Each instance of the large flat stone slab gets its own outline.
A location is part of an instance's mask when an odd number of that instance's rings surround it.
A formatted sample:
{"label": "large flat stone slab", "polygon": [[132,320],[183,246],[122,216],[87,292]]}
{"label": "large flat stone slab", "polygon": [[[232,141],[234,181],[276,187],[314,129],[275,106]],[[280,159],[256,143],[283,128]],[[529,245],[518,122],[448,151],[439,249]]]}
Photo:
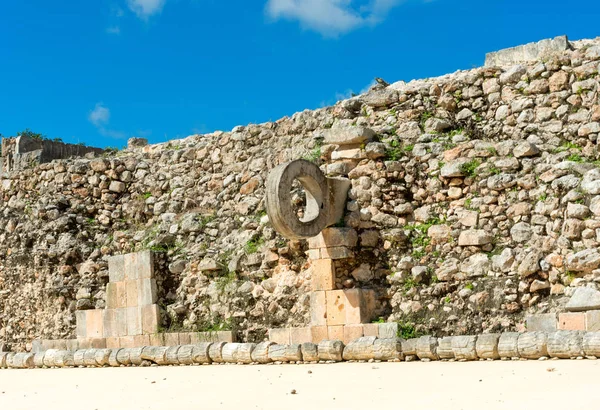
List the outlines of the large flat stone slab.
{"label": "large flat stone slab", "polygon": [[562,35],[551,39],[547,39],[522,45],[516,47],[508,48],[486,54],[485,67],[500,66],[507,66],[528,61],[539,60],[543,55],[554,52],[561,52],[567,50],[570,46],[566,35]]}
{"label": "large flat stone slab", "polygon": [[566,310],[570,312],[580,312],[590,310],[596,310],[600,309],[600,292],[594,289],[589,288],[585,287],[577,288],[569,301],[566,306]]}

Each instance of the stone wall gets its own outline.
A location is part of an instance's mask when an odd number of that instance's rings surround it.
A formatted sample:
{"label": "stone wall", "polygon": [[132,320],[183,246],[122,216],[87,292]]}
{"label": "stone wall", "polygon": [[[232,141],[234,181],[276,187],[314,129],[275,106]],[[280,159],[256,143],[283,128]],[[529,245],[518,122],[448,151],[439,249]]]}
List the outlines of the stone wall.
{"label": "stone wall", "polygon": [[[600,41],[572,42],[570,49],[524,65],[479,68],[430,79],[396,83],[319,110],[301,112],[272,123],[236,127],[232,131],[193,136],[163,144],[125,149],[114,156],[53,161],[3,177],[0,206],[0,251],[5,256],[0,263],[0,341],[15,350],[26,350],[33,339],[66,339],[75,337],[75,311],[104,308],[109,256],[147,249],[162,254],[156,271],[163,328],[173,331],[234,330],[239,341],[263,342],[268,328],[305,327],[309,322],[310,265],[306,241],[286,241],[275,233],[264,211],[264,184],[269,170],[280,163],[303,157],[318,162],[329,176],[347,175],[352,184],[342,225],[354,229],[359,237],[352,262],[336,270],[336,287],[371,289],[375,295],[376,308],[383,321],[398,322],[402,332],[438,336],[524,330],[526,315],[562,311],[576,287],[597,288],[600,229],[600,176],[597,141],[600,130],[599,72]],[[293,201],[301,214],[305,199],[300,189],[294,189]],[[358,131],[369,138],[357,143],[347,140]]]}

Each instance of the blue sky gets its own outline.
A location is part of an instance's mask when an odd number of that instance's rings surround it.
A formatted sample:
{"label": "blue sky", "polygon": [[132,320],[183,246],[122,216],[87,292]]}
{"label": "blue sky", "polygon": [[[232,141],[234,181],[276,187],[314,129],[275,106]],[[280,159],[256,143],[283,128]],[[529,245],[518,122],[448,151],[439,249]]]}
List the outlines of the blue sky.
{"label": "blue sky", "polygon": [[571,39],[599,37],[600,1],[582,0],[566,4],[562,1],[470,0],[44,0],[0,0],[0,133],[9,136],[25,128],[70,142],[122,147],[130,136],[144,136],[153,143],[216,130],[230,130],[234,125],[270,121],[298,111],[332,104],[353,92],[364,90],[377,75],[389,82],[434,76],[482,65],[486,52],[567,33]]}

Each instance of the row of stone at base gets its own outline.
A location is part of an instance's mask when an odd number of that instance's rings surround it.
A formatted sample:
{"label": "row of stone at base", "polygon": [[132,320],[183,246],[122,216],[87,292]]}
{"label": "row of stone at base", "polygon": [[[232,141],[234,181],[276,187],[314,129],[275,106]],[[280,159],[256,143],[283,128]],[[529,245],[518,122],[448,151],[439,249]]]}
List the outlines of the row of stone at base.
{"label": "row of stone at base", "polygon": [[583,357],[593,358],[600,357],[600,332],[558,331],[549,333],[541,332],[486,334],[475,336],[452,336],[440,338],[429,336],[406,340],[398,338],[382,339],[375,337],[362,337],[345,346],[341,341],[322,341],[318,345],[311,343],[280,345],[269,342],[257,343],[232,343],[220,342],[164,347],[154,346],[114,349],[89,349],[73,351],[52,350],[36,353],[0,353],[0,368],[26,369],[30,368],[126,366],[159,365],[184,365],[222,363],[242,364],[261,363],[307,363],[374,360],[378,361],[423,360],[457,360],[461,361],[478,360],[559,358],[568,359]]}

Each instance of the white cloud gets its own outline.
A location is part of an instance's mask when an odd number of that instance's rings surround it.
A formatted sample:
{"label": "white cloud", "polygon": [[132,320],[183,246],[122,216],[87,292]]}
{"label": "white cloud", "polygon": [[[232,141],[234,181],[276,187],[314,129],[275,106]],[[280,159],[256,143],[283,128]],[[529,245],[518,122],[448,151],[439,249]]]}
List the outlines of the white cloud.
{"label": "white cloud", "polygon": [[110,119],[110,110],[107,108],[101,102],[96,104],[94,109],[90,112],[88,118],[91,123],[98,127],[104,125],[108,123]]}
{"label": "white cloud", "polygon": [[357,7],[355,0],[267,0],[266,13],[274,19],[298,20],[303,27],[319,32],[326,36],[336,36],[353,30],[362,26],[378,24],[384,19],[392,8],[400,4],[404,0],[369,0],[368,3]]}
{"label": "white cloud", "polygon": [[106,107],[101,102],[96,104],[94,109],[89,112],[88,116],[88,120],[97,128],[99,133],[103,136],[115,139],[123,139],[127,138],[127,133],[120,131],[110,129],[106,128],[109,123],[110,119],[110,110]]}
{"label": "white cloud", "polygon": [[166,0],[127,0],[128,6],[139,18],[147,20],[151,15],[157,14],[161,12],[165,4]]}
{"label": "white cloud", "polygon": [[119,26],[111,26],[106,29],[106,32],[109,34],[119,35],[121,31]]}

